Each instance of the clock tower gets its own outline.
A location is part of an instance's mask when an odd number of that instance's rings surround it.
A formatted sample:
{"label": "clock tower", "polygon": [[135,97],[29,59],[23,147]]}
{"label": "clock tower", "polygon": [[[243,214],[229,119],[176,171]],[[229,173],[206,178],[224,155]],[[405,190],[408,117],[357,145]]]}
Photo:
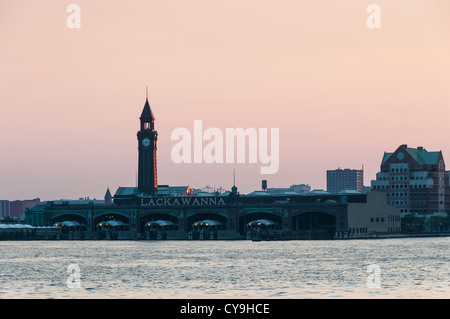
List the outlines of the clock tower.
{"label": "clock tower", "polygon": [[151,110],[147,97],[140,119],[140,130],[137,134],[138,144],[138,188],[140,193],[144,193],[155,197],[157,193],[157,160],[156,156],[157,146],[157,133],[154,129],[154,122],[155,118]]}

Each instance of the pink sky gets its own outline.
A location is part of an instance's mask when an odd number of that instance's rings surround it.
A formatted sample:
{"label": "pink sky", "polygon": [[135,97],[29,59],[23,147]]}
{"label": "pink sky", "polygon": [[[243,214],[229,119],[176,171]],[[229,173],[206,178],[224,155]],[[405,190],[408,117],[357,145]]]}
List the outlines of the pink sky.
{"label": "pink sky", "polygon": [[[85,197],[102,198],[108,185],[113,193],[118,186],[136,186],[138,118],[145,103],[145,86],[149,85],[149,100],[156,119],[155,126],[159,134],[158,149],[158,184],[231,187],[235,167],[237,188],[244,193],[260,188],[262,178],[267,180],[270,187],[287,187],[293,184],[309,183],[312,188],[326,188],[326,169],[365,167],[365,184],[369,185],[379,168],[384,151],[393,151],[401,144],[442,151],[450,167],[449,121],[450,109],[450,1],[446,0],[339,0],[232,0],[222,1],[200,0],[187,1],[147,0],[120,1],[0,0],[0,199],[28,199],[38,197],[44,200]],[[260,164],[173,164],[169,153],[175,142],[170,140],[171,131],[181,126],[192,130],[195,119],[202,120],[204,128],[215,127],[220,129],[258,127],[280,129],[280,169],[276,175],[260,175]],[[71,2],[81,6],[81,29],[68,29],[66,8]],[[381,7],[381,29],[368,29],[366,7],[373,2]]]}

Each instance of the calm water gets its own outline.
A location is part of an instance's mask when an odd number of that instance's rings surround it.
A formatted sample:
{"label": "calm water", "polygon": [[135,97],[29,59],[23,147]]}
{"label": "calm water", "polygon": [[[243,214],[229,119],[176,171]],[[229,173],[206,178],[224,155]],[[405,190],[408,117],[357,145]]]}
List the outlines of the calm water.
{"label": "calm water", "polygon": [[[442,238],[420,238],[334,241],[297,241],[275,242],[226,241],[51,241],[0,242],[0,298],[284,298],[450,298],[450,237]],[[68,265],[75,263],[80,267],[80,288],[67,288]],[[379,288],[368,288],[367,283],[367,267],[372,264],[378,265],[381,271]]]}

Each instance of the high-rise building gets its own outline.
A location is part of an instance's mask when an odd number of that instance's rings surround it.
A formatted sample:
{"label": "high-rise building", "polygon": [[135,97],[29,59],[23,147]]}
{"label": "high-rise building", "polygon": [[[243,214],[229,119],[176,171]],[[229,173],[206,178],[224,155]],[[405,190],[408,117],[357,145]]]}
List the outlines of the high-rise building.
{"label": "high-rise building", "polygon": [[377,173],[376,179],[371,182],[372,190],[382,190],[388,192],[388,203],[401,209],[401,213],[406,214],[414,214],[418,216],[435,214],[442,215],[450,208],[450,203],[446,203],[450,198],[449,176],[445,171],[445,165],[442,152],[438,151],[429,152],[422,147],[410,148],[406,145],[400,145],[397,150],[391,153],[385,152],[381,163],[380,172]]}
{"label": "high-rise building", "polygon": [[364,189],[363,170],[353,169],[343,169],[339,168],[334,170],[327,170],[327,192],[332,194],[336,194],[342,191],[348,190],[352,190],[357,191],[363,193]]}

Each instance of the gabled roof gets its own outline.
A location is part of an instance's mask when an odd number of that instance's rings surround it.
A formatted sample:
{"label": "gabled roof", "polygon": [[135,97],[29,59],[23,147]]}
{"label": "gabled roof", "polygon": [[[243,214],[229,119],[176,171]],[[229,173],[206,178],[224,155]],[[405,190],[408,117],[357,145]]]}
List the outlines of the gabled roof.
{"label": "gabled roof", "polygon": [[[430,152],[423,148],[409,148],[405,146],[401,145],[403,146],[398,147],[405,151],[416,161],[420,164],[425,164],[434,165],[438,164],[441,152],[440,151]],[[395,153],[385,153],[382,160],[382,164],[383,164]]]}
{"label": "gabled roof", "polygon": [[385,152],[383,156],[382,163],[383,164],[388,160],[393,153],[387,153]]}

